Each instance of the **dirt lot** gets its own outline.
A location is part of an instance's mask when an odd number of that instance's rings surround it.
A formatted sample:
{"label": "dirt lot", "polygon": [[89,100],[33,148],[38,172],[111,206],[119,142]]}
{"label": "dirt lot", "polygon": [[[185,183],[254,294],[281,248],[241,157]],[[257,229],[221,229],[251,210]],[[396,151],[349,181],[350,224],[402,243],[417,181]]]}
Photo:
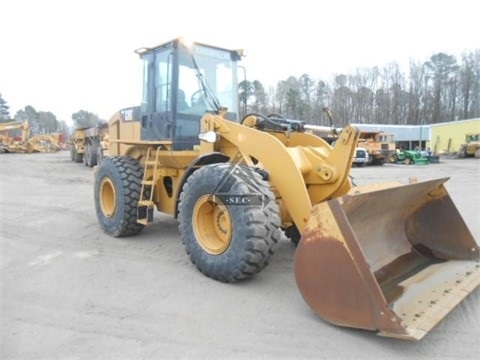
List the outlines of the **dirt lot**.
{"label": "dirt lot", "polygon": [[[97,223],[93,202],[92,170],[80,164],[71,162],[68,151],[54,154],[0,154],[1,322],[1,359],[65,359],[246,358],[332,358],[404,359],[419,358],[450,358],[455,359],[480,358],[480,288],[471,294],[419,343],[379,337],[372,332],[338,327],[328,324],[312,313],[296,288],[292,266],[295,248],[288,242],[283,242],[269,266],[252,280],[230,285],[215,282],[200,274],[188,260],[180,240],[175,219],[157,214],[153,225],[134,238],[116,239],[104,234]],[[352,174],[357,185],[394,180],[406,181],[413,176],[421,180],[450,176],[446,186],[476,240],[480,241],[479,211],[480,207],[480,161],[476,159],[441,159],[440,163],[427,166],[386,165],[381,167],[354,168]]]}

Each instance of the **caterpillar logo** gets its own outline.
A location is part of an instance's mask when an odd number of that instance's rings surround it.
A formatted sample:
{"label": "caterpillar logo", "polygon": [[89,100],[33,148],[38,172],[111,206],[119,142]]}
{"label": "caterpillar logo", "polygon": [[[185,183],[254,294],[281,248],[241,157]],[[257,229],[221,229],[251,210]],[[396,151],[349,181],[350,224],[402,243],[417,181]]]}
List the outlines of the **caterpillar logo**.
{"label": "caterpillar logo", "polygon": [[133,121],[134,116],[133,115],[133,108],[128,109],[122,110],[121,109],[120,113],[123,121],[127,122],[129,121]]}

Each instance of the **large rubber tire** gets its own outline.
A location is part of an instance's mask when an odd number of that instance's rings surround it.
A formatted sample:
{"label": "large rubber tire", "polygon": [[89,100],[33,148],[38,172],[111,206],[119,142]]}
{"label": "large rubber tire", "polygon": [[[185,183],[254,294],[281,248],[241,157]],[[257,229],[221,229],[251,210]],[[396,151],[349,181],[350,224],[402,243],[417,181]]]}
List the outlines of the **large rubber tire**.
{"label": "large rubber tire", "polygon": [[75,162],[78,163],[82,163],[83,161],[83,155],[85,154],[81,153],[78,153],[76,150],[75,155]]}
{"label": "large rubber tire", "polygon": [[[204,275],[219,281],[229,283],[248,278],[258,273],[266,267],[275,251],[282,234],[280,227],[279,208],[267,182],[257,173],[249,168],[224,163],[204,166],[193,173],[187,181],[180,196],[178,221],[181,237],[191,261]],[[220,195],[240,198],[246,195],[261,195],[262,203],[238,204],[227,204],[221,200]],[[218,191],[220,183],[222,192]]]}
{"label": "large rubber tire", "polygon": [[102,162],[104,157],[103,150],[103,149],[101,145],[99,145],[97,149],[97,165],[100,165]]}
{"label": "large rubber tire", "polygon": [[137,222],[137,205],[140,198],[141,184],[143,177],[143,170],[138,161],[132,158],[124,156],[117,157],[106,157],[98,168],[95,175],[94,188],[94,199],[97,218],[103,230],[108,234],[115,237],[119,237],[132,236],[138,234],[145,226]]}
{"label": "large rubber tire", "polygon": [[90,167],[94,167],[97,163],[97,151],[98,145],[94,143],[90,144],[87,144],[85,148],[84,158],[84,162],[86,166]]}
{"label": "large rubber tire", "polygon": [[83,162],[88,168],[89,164],[89,145],[87,144],[84,149],[83,158]]}

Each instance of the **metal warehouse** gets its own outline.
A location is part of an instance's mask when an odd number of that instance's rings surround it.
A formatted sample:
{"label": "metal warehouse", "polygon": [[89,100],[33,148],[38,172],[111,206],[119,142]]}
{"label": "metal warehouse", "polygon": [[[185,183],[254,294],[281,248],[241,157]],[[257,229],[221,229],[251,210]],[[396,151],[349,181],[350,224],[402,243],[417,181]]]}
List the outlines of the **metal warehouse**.
{"label": "metal warehouse", "polygon": [[480,134],[480,118],[475,119],[465,120],[427,125],[397,125],[375,124],[352,124],[362,131],[381,131],[393,134],[397,146],[407,149],[415,149],[417,146],[421,149],[430,148],[434,154],[439,154],[456,152],[465,141],[466,134]]}

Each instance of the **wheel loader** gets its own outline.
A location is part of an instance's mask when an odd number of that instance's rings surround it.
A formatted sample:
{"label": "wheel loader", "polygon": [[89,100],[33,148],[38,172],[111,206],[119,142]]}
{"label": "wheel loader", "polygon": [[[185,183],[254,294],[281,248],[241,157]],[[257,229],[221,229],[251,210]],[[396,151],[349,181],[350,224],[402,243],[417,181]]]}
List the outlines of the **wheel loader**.
{"label": "wheel loader", "polygon": [[358,128],[347,126],[341,130],[333,147],[311,132],[326,130],[275,114],[266,115],[254,113],[239,118],[237,64],[243,55],[241,50],[230,50],[178,38],[155,47],[138,49],[143,71],[143,93],[140,106],[125,108],[114,114],[109,121],[108,155],[94,171],[94,201],[99,224],[106,233],[115,237],[134,236],[154,220],[154,211],[170,214],[178,220],[180,236],[190,260],[204,275],[221,282],[229,283],[252,277],[262,271],[270,262],[280,242],[289,238],[296,246],[293,266],[297,285],[307,304],[323,320],[341,326],[371,330],[382,336],[413,340],[420,340],[480,283],[479,247],[455,206],[444,185],[448,177],[420,182],[375,184],[359,187],[353,185],[349,175],[359,136]]}
{"label": "wheel loader", "polygon": [[480,158],[480,133],[473,133],[469,134],[465,134],[465,142],[461,144],[459,149],[458,152],[458,158],[462,158],[473,157]]}

